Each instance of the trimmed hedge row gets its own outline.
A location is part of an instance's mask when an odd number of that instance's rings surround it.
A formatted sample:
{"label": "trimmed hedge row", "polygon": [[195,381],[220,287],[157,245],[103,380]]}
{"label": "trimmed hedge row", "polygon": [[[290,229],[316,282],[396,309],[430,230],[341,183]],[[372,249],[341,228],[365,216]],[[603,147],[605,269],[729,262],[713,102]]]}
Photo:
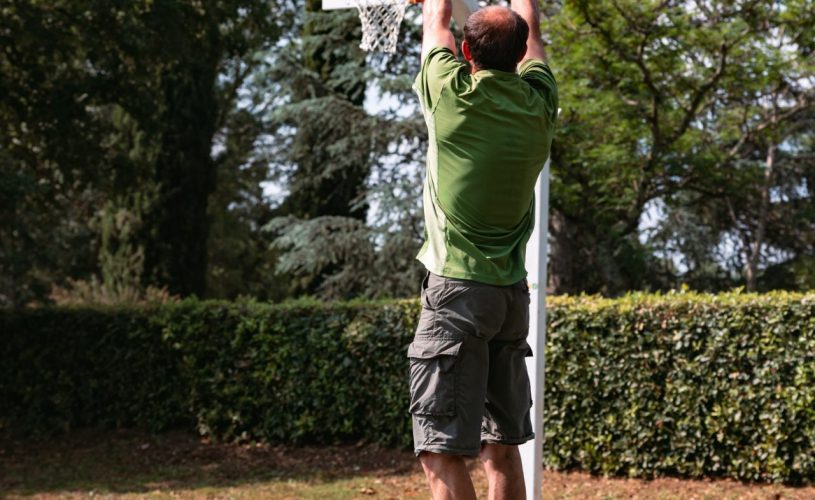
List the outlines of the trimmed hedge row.
{"label": "trimmed hedge row", "polygon": [[44,309],[0,313],[0,426],[16,434],[37,434],[88,426],[136,426],[155,431],[182,426],[196,428],[201,434],[224,440],[261,439],[278,442],[304,442],[327,443],[361,439],[392,445],[405,443],[410,423],[405,419],[406,363],[404,356],[418,307],[413,301],[384,304],[299,304],[284,306],[250,303],[188,301],[156,308]]}
{"label": "trimmed hedge row", "polygon": [[[405,355],[420,308],[416,301],[322,305],[308,302],[286,305],[188,301],[156,308],[48,309],[0,312],[0,430],[17,434],[42,434],[89,426],[137,426],[155,431],[184,426],[221,440],[259,439],[291,443],[332,443],[362,440],[391,445],[410,445]],[[785,294],[752,295],[735,293],[715,296],[683,293],[664,295],[636,295],[614,300],[591,297],[557,297],[550,300],[545,413],[545,462],[555,468],[578,467],[596,472],[640,476],[671,474],[795,482],[815,482],[815,295]]]}
{"label": "trimmed hedge row", "polygon": [[578,466],[597,472],[638,476],[665,473],[694,476],[722,475],[741,479],[798,482],[815,482],[815,295],[782,294],[746,295],[735,293],[715,296],[690,294],[659,296],[635,295],[617,300],[577,298],[554,302],[547,350],[545,445],[546,464],[558,468]]}

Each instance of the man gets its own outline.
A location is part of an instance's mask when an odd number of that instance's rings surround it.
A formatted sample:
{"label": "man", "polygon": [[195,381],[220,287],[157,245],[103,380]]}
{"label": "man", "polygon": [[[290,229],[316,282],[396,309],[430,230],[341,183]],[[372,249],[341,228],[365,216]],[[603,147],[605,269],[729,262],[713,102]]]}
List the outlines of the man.
{"label": "man", "polygon": [[462,52],[470,67],[456,60],[455,40],[449,28],[452,11],[451,0],[424,0],[422,67],[414,85],[430,132],[424,199],[426,241],[418,256],[429,272],[422,285],[422,311],[416,333],[407,353],[410,360],[410,408],[413,418],[414,444],[435,499],[476,499],[463,456],[480,456],[489,479],[489,499],[518,499],[526,497],[518,445],[534,438],[530,419],[531,395],[524,357],[532,353],[526,340],[529,320],[529,292],[525,277],[525,247],[534,226],[534,184],[549,154],[558,106],[557,86],[549,68],[543,61],[545,54],[540,32],[540,14],[536,0],[513,0],[510,8],[492,6],[477,11],[467,20]]}

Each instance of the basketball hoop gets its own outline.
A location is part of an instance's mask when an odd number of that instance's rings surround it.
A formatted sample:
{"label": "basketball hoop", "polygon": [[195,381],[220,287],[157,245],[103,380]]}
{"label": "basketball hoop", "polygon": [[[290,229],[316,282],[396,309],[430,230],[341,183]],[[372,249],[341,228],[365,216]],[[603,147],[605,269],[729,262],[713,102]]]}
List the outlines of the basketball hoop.
{"label": "basketball hoop", "polygon": [[394,54],[397,45],[401,24],[404,18],[406,9],[408,5],[408,0],[353,0],[353,4],[357,7],[362,26],[362,40],[360,46],[364,51],[379,51]]}
{"label": "basketball hoop", "polygon": [[[400,28],[409,4],[421,4],[425,0],[322,0],[322,6],[324,10],[332,10],[355,7],[358,11],[362,26],[362,40],[360,47],[366,51],[379,51],[394,54],[399,38]],[[477,0],[452,0],[452,16],[458,26],[463,27],[469,15],[480,7]]]}

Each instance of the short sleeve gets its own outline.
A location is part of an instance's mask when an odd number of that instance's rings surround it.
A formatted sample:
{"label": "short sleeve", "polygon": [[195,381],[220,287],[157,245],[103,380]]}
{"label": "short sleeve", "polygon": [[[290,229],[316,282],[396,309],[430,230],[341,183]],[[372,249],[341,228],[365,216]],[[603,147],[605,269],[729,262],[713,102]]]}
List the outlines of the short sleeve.
{"label": "short sleeve", "polygon": [[415,80],[414,87],[420,99],[423,110],[432,113],[435,109],[445,84],[458,75],[466,67],[455,56],[449,48],[440,46],[432,49],[427,55],[423,62],[421,70]]}
{"label": "short sleeve", "polygon": [[522,64],[519,69],[519,74],[523,81],[530,85],[543,99],[546,107],[547,114],[553,122],[556,120],[559,103],[558,90],[556,81],[552,72],[548,65],[542,61],[535,59],[529,59]]}

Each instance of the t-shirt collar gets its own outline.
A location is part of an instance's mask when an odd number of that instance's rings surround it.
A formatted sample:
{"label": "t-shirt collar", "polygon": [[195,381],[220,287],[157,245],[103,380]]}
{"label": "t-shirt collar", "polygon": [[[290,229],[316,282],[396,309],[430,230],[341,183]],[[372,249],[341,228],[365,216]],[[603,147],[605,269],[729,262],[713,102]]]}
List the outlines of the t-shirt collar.
{"label": "t-shirt collar", "polygon": [[476,72],[474,76],[481,78],[490,78],[509,79],[513,79],[518,77],[518,72],[510,72],[494,69],[483,69]]}

